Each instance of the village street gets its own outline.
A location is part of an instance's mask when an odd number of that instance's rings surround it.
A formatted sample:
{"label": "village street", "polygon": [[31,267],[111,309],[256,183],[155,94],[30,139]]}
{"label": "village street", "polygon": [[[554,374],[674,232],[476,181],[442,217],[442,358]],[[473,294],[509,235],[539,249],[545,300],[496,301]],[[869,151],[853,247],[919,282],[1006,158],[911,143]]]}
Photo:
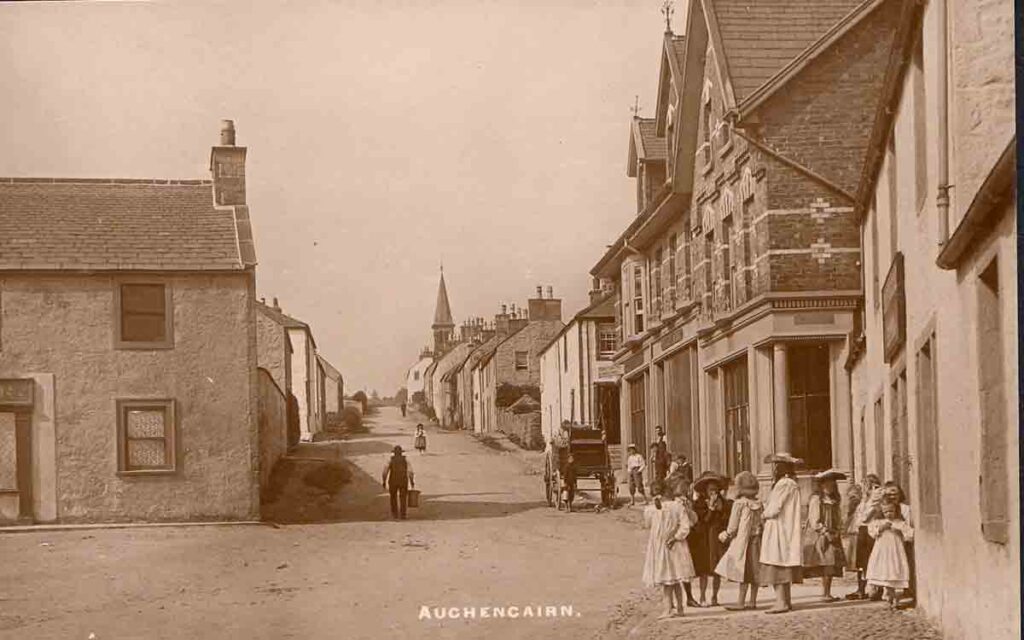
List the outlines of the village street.
{"label": "village street", "polygon": [[[4,534],[0,540],[0,637],[9,638],[347,638],[482,638],[759,637],[777,628],[776,638],[936,637],[912,612],[888,613],[878,605],[841,605],[771,619],[758,612],[736,615],[706,609],[680,620],[656,623],[657,600],[639,584],[644,540],[638,509],[564,514],[544,505],[541,478],[535,471],[539,454],[496,451],[463,432],[428,431],[428,454],[410,453],[422,502],[404,522],[391,521],[378,477],[393,444],[411,449],[414,420],[385,407],[371,432],[344,443],[345,453],[356,465],[353,482],[339,493],[344,522],[305,525],[102,529]],[[539,606],[572,606],[571,617],[481,619],[482,607]],[[420,620],[421,607],[478,607],[477,619]],[[795,593],[798,606],[815,598],[818,585],[810,584]],[[732,589],[723,589],[724,599],[734,598]]]}

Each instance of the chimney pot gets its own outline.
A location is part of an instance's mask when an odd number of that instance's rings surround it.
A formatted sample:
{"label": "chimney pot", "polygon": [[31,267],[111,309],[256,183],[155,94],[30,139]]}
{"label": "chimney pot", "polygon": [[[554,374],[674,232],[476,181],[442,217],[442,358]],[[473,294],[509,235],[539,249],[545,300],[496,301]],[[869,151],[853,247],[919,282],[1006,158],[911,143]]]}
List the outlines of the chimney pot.
{"label": "chimney pot", "polygon": [[280,305],[277,297],[273,297],[273,308],[276,310],[280,311],[281,309]]}
{"label": "chimney pot", "polygon": [[553,287],[549,285],[547,288],[548,297],[549,299],[553,299]]}
{"label": "chimney pot", "polygon": [[542,298],[543,296],[542,286],[538,285],[536,289],[537,298]]}
{"label": "chimney pot", "polygon": [[221,146],[235,146],[235,130],[233,121],[227,119],[221,121],[220,140]]}

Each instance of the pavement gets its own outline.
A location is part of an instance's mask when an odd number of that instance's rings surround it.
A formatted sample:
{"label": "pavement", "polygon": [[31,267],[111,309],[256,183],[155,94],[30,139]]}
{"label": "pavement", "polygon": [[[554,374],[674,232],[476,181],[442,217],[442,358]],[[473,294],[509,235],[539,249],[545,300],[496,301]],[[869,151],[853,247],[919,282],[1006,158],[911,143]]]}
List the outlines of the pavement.
{"label": "pavement", "polygon": [[[468,434],[427,427],[428,451],[422,455],[411,449],[416,417],[387,408],[371,420],[370,430],[339,444],[354,477],[332,500],[330,521],[274,527],[175,527],[24,532],[0,535],[0,637],[16,639],[199,638],[489,638],[695,638],[714,637],[757,638],[776,628],[774,638],[811,637],[939,638],[914,612],[891,613],[876,604],[851,603],[812,609],[817,587],[811,582],[794,590],[795,604],[803,610],[777,617],[708,609],[690,611],[684,619],[657,622],[658,595],[639,584],[646,536],[638,507],[598,512],[591,507],[570,515],[545,505],[539,454],[517,450],[500,440],[486,444]],[[395,443],[408,450],[422,502],[405,521],[392,521],[379,476]],[[721,601],[734,600],[735,587],[723,586]],[[770,605],[770,594],[762,592],[763,606]]]}

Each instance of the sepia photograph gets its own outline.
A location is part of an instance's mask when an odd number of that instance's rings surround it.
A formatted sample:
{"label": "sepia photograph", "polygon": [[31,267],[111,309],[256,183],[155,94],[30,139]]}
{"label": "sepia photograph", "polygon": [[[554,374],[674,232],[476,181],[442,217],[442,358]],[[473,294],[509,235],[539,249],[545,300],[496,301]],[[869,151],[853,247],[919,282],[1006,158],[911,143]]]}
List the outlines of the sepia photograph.
{"label": "sepia photograph", "polygon": [[1021,637],[1017,141],[1015,81],[1024,59],[1014,1],[1010,0],[31,0],[0,2],[0,638],[14,640],[517,640],[1010,640]]}

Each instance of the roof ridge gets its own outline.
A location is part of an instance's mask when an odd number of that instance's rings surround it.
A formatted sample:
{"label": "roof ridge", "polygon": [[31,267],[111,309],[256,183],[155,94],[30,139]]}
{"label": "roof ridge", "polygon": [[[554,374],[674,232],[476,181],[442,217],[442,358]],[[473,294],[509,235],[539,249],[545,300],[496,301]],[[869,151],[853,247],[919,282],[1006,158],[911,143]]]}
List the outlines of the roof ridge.
{"label": "roof ridge", "polygon": [[156,179],[114,178],[65,178],[43,177],[0,177],[0,184],[104,184],[127,185],[186,186],[212,185],[214,181],[207,179]]}

